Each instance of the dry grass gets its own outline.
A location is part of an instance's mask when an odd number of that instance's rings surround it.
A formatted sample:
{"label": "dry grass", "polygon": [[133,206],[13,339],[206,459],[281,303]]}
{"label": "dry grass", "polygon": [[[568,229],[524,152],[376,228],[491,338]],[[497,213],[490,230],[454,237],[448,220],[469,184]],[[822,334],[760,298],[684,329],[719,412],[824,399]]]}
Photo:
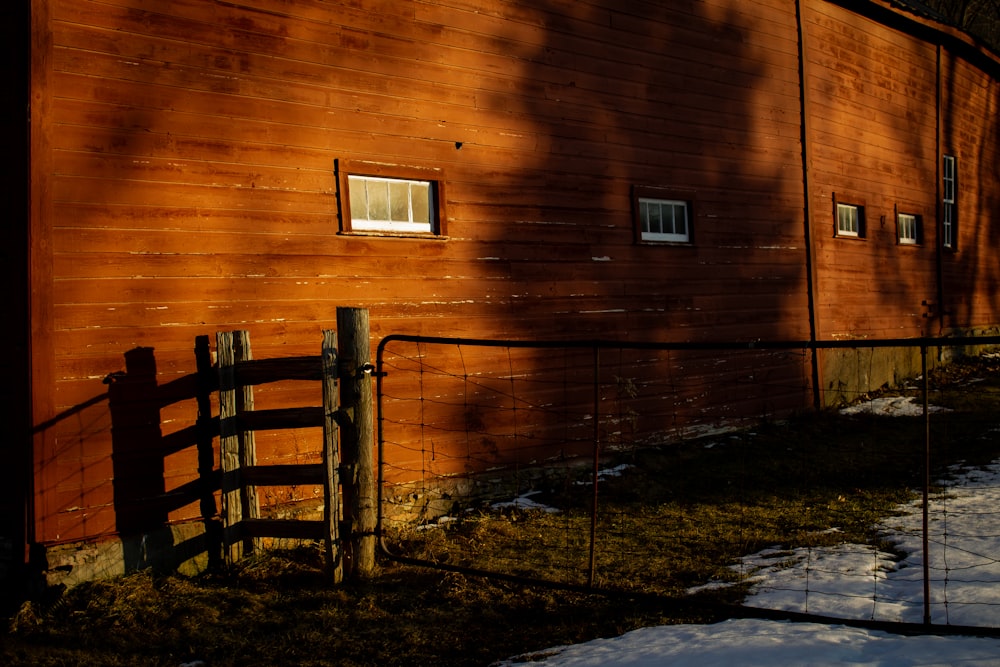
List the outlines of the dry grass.
{"label": "dry grass", "polygon": [[713,620],[696,610],[680,614],[661,605],[495,582],[453,574],[386,565],[375,579],[334,588],[326,584],[316,552],[302,550],[250,559],[232,572],[190,580],[176,576],[158,577],[146,572],[75,588],[49,608],[38,607],[14,621],[14,631],[4,638],[0,660],[7,665],[178,665],[199,660],[208,665],[428,665],[449,666],[486,665],[504,657],[553,645],[613,635],[648,624]]}
{"label": "dry grass", "polygon": [[[702,440],[662,448],[637,450],[622,460],[632,466],[623,475],[601,482],[593,584],[603,588],[676,597],[709,580],[731,580],[736,576],[728,567],[742,556],[767,547],[823,546],[844,541],[866,543],[877,539],[874,524],[914,497],[914,489],[920,485],[923,467],[923,428],[921,420],[894,420],[891,429],[875,419],[844,419],[831,414],[803,418],[726,438]],[[559,489],[541,489],[530,499],[561,510],[555,514],[536,510],[487,509],[465,513],[432,529],[399,531],[388,537],[392,552],[439,564],[535,578],[550,582],[580,585],[588,583],[592,486],[566,485]],[[721,593],[727,602],[738,601],[743,591],[738,586]]]}
{"label": "dry grass", "polygon": [[[210,667],[233,665],[433,665],[441,667],[479,665],[546,647],[618,634],[648,624],[717,621],[722,613],[679,596],[690,586],[733,575],[726,567],[740,556],[770,545],[798,546],[877,539],[871,526],[911,496],[923,476],[923,421],[916,419],[843,418],[829,413],[772,424],[716,442],[701,441],[630,453],[624,462],[633,464],[628,475],[602,483],[596,584],[629,591],[633,596],[608,597],[486,579],[383,562],[376,577],[337,587],[327,585],[316,548],[260,555],[230,570],[192,578],[143,572],[75,588],[56,600],[26,604],[2,637],[0,660],[4,665],[177,665],[199,661]],[[562,509],[558,514],[516,511],[472,513],[442,529],[395,535],[393,545],[407,554],[441,562],[576,583],[585,580],[589,524],[586,487],[547,491],[537,499]],[[1000,398],[1000,365],[982,359],[974,364],[957,365],[935,375],[933,402],[958,411],[934,417],[934,467],[956,462],[985,463],[1000,454],[995,428]],[[833,525],[844,531],[833,536],[823,530]],[[731,600],[742,592],[736,587],[726,594]]]}

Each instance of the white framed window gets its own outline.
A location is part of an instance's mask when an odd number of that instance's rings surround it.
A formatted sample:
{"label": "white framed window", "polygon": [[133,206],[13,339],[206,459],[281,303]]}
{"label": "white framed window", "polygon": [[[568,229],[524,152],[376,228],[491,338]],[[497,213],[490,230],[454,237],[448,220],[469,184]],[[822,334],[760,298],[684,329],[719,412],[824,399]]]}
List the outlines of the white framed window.
{"label": "white framed window", "polygon": [[444,231],[443,198],[443,182],[441,169],[356,160],[334,160],[337,199],[341,233],[354,233],[375,235],[443,238]]}
{"label": "white framed window", "polygon": [[651,187],[635,186],[633,190],[633,203],[636,238],[639,242],[691,244],[692,240],[693,198],[692,194]]}
{"label": "white framed window", "polygon": [[349,175],[348,180],[348,191],[351,231],[376,231],[430,234],[434,232],[435,194],[434,182],[426,180],[417,180],[371,176]]}
{"label": "white framed window", "polygon": [[836,232],[837,236],[860,238],[864,236],[863,225],[863,207],[854,204],[838,203],[836,205]]}
{"label": "white framed window", "polygon": [[678,200],[639,198],[642,239],[646,241],[685,242],[690,240],[687,202]]}
{"label": "white framed window", "polygon": [[921,220],[920,216],[914,214],[898,212],[897,215],[897,237],[899,245],[918,245],[921,241]]}
{"label": "white framed window", "polygon": [[942,163],[942,198],[941,241],[943,248],[955,248],[957,182],[956,161],[954,156],[944,155]]}

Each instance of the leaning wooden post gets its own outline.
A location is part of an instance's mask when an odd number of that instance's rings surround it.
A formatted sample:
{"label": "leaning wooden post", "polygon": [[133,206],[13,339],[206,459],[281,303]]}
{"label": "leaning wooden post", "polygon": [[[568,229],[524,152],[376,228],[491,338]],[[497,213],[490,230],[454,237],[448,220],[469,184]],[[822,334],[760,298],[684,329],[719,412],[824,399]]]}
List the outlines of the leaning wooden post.
{"label": "leaning wooden post", "polygon": [[237,379],[237,363],[252,359],[248,331],[218,332],[217,337],[220,407],[220,448],[222,480],[221,490],[223,530],[224,558],[228,564],[234,562],[244,555],[252,553],[257,545],[255,540],[245,536],[241,521],[260,517],[256,489],[243,483],[241,469],[257,464],[254,431],[243,429],[239,423],[239,413],[253,409],[253,386],[242,386]]}
{"label": "leaning wooden post", "polygon": [[323,386],[322,390],[324,414],[324,426],[323,459],[325,467],[324,484],[324,510],[326,554],[327,564],[334,583],[341,583],[343,579],[343,550],[340,533],[341,512],[340,507],[340,459],[337,424],[339,404],[337,392],[338,366],[337,335],[335,331],[324,330],[321,354]]}
{"label": "leaning wooden post", "polygon": [[219,389],[219,372],[213,366],[211,358],[210,338],[206,335],[196,336],[195,353],[197,373],[196,401],[198,410],[195,431],[196,448],[198,455],[198,474],[200,505],[200,511],[205,527],[209,568],[214,569],[219,565],[222,554],[222,540],[219,517],[213,485],[216,466],[213,443],[214,436],[218,431],[218,427],[213,428],[212,402],[211,395]]}
{"label": "leaning wooden post", "polygon": [[341,482],[343,489],[345,522],[348,531],[345,555],[347,574],[364,577],[373,574],[375,567],[375,535],[377,508],[375,481],[373,403],[372,397],[368,310],[354,308],[338,308],[336,313],[341,387],[341,454],[343,462]]}

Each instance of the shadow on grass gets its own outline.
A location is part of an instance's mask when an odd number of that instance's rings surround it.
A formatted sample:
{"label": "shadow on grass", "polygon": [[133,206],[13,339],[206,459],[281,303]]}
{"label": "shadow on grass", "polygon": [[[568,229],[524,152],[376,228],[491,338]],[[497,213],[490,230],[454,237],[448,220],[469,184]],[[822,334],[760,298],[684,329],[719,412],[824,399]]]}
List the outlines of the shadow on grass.
{"label": "shadow on grass", "polygon": [[229,572],[190,579],[139,572],[113,581],[89,583],[72,590],[50,607],[22,614],[4,639],[0,657],[5,665],[177,665],[198,661],[210,666],[235,665],[431,665],[450,666],[485,665],[502,658],[556,644],[578,642],[654,624],[720,621],[694,609],[680,613],[649,600],[616,599],[465,577],[461,575],[386,564],[372,580],[331,587],[323,576],[319,551],[301,550],[294,552],[265,554]]}
{"label": "shadow on grass", "polygon": [[[797,546],[878,540],[872,526],[914,495],[924,479],[925,425],[921,418],[846,417],[834,412],[801,416],[738,433],[620,454],[625,473],[600,483],[596,584],[624,591],[621,596],[603,596],[386,563],[372,579],[335,587],[324,577],[319,547],[261,554],[230,569],[192,578],[138,572],[115,580],[85,584],[48,603],[27,603],[11,621],[0,646],[0,662],[6,665],[178,665],[200,661],[207,667],[238,665],[481,665],[548,646],[575,643],[655,624],[719,621],[725,611],[704,605],[705,599],[685,597],[686,588],[732,573],[726,566],[741,556],[771,545]],[[593,486],[574,483],[540,491],[533,499],[560,508],[560,512],[512,509],[471,512],[437,528],[395,536],[396,546],[431,560],[580,583],[586,576]],[[999,456],[1000,371],[992,360],[944,368],[932,378],[932,403],[954,411],[934,414],[931,427],[932,480],[954,463],[985,464]],[[714,600],[730,603],[743,592],[735,586]]]}

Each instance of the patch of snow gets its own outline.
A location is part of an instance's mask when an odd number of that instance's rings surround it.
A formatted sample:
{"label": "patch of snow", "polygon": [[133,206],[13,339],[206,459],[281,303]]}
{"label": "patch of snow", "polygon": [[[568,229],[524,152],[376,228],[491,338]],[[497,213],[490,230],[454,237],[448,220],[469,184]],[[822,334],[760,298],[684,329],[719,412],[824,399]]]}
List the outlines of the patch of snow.
{"label": "patch of snow", "polygon": [[[838,625],[743,619],[708,625],[679,625],[643,628],[617,637],[542,650],[498,662],[494,667],[511,667],[528,662],[549,667],[753,667],[843,665],[879,667],[994,667],[1000,663],[1000,639],[987,637],[922,635],[909,636]],[[868,619],[920,623],[923,617],[923,588],[922,507],[919,501],[900,507],[901,513],[878,528],[904,557],[900,559],[868,545],[843,544],[822,548],[768,549],[746,557],[733,567],[753,581],[753,592],[746,605],[852,619]],[[928,533],[932,623],[1000,628],[1000,511],[1000,465],[999,461],[982,468],[954,468],[943,493],[930,499]],[[901,414],[901,409],[890,409],[882,414]],[[730,585],[719,581],[709,586]]]}
{"label": "patch of snow", "polygon": [[514,667],[528,662],[549,667],[773,667],[788,665],[799,667],[846,665],[873,667],[984,667],[997,665],[1000,654],[1000,640],[983,638],[928,636],[907,637],[845,626],[756,620],[731,620],[713,625],[682,625],[642,628],[618,637],[601,639],[577,645],[558,647],[498,662],[493,667]]}
{"label": "patch of snow", "polygon": [[541,491],[534,491],[522,495],[511,501],[495,503],[490,506],[494,508],[513,508],[525,510],[538,510],[549,513],[558,513],[559,509],[536,502],[530,497],[536,495]]}
{"label": "patch of snow", "polygon": [[[868,414],[886,416],[923,416],[923,407],[921,401],[913,397],[882,397],[862,402],[842,409],[839,412],[847,415]],[[946,412],[951,410],[946,408],[930,405],[927,412]]]}

